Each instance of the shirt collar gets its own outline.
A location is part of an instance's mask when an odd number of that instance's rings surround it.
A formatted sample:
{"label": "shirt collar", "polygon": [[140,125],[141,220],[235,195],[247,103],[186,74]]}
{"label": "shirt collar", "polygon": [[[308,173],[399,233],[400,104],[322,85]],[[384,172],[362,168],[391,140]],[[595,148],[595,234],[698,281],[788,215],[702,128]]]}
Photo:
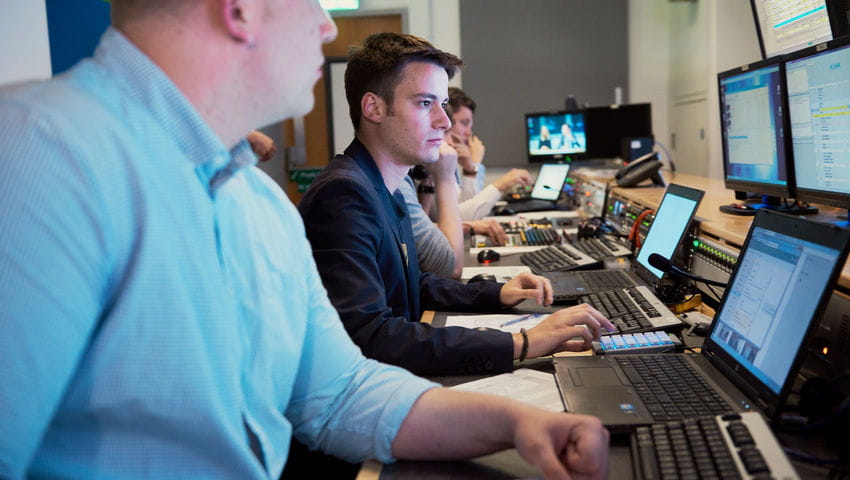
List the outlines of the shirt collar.
{"label": "shirt collar", "polygon": [[95,62],[103,65],[124,88],[127,98],[144,106],[157,121],[172,137],[187,159],[196,165],[198,171],[212,187],[219,185],[242,167],[256,164],[256,159],[247,141],[243,140],[229,150],[207,124],[194,107],[166,74],[118,30],[110,26],[103,36],[93,58]]}

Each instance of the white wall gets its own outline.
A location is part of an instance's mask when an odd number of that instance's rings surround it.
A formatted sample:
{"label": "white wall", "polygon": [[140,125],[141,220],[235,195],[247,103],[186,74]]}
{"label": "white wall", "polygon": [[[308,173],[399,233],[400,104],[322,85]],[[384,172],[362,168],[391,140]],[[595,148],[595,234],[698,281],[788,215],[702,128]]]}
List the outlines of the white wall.
{"label": "white wall", "polygon": [[26,80],[49,78],[51,74],[46,8],[44,0],[27,0],[23,1],[3,1],[3,13],[0,17],[0,49],[0,85]]}
{"label": "white wall", "polygon": [[656,140],[670,148],[669,105],[668,96],[670,80],[669,63],[669,33],[670,11],[667,0],[628,0],[629,40],[629,98],[623,100],[627,103],[635,103],[648,102],[652,103],[653,130]]}
{"label": "white wall", "polygon": [[[693,2],[671,2],[667,0],[629,0],[630,88],[633,93],[630,101],[651,101],[653,105],[653,125],[657,140],[668,143],[680,171],[722,178],[722,156],[719,133],[719,112],[716,82],[716,73],[760,59],[754,21],[749,3],[742,0],[700,0]],[[676,149],[672,149],[671,136],[675,134]]]}

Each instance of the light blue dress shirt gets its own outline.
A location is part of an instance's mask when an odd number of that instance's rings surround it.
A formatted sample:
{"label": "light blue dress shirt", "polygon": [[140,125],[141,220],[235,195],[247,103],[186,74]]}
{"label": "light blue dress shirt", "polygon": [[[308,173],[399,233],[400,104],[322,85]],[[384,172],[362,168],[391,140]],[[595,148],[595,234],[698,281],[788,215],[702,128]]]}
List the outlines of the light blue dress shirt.
{"label": "light blue dress shirt", "polygon": [[[414,401],[433,384],[401,370],[364,358],[343,329],[318,276],[299,215],[274,182],[253,166],[255,159],[245,141],[228,151],[170,80],[120,33],[110,28],[94,56],[57,79],[0,89],[0,420],[0,477],[155,478],[277,478],[284,465],[292,432],[306,443],[355,462],[371,456],[391,462],[391,442]],[[259,439],[266,468],[249,448],[246,424]]]}

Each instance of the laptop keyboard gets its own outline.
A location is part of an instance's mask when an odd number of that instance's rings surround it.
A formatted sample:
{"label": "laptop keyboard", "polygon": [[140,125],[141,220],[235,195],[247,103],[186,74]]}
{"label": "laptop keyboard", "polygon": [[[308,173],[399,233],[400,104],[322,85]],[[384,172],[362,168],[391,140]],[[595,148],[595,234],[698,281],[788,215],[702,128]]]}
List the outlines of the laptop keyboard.
{"label": "laptop keyboard", "polygon": [[781,452],[780,446],[760,415],[753,412],[656,424],[638,428],[632,436],[630,450],[636,470],[635,479],[692,479],[797,478],[793,468]]}
{"label": "laptop keyboard", "polygon": [[612,333],[629,333],[655,330],[659,328],[651,322],[651,318],[659,318],[663,316],[635,286],[622,289],[609,290],[580,297],[579,302],[591,305],[602,313],[618,328],[618,332]]}
{"label": "laptop keyboard", "polygon": [[672,421],[710,415],[716,415],[732,412],[727,404],[690,365],[682,354],[671,354],[669,355],[638,355],[617,357],[616,361],[628,378],[636,392],[645,405],[655,421]]}
{"label": "laptop keyboard", "polygon": [[535,251],[522,254],[520,258],[523,264],[527,265],[534,272],[539,274],[556,271],[567,271],[580,268],[589,268],[599,263],[592,258],[577,250],[568,245],[553,245]]}

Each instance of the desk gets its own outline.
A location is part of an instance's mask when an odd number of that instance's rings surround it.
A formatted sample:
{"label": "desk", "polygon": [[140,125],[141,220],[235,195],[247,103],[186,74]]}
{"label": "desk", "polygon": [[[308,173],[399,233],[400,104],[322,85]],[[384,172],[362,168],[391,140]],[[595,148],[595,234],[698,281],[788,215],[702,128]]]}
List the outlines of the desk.
{"label": "desk", "polygon": [[[392,465],[382,466],[376,462],[366,462],[356,480],[387,480],[403,478],[432,479],[502,479],[540,476],[538,472],[519,457],[515,449],[465,461],[447,462],[415,462],[401,461]],[[753,218],[736,216],[720,213],[718,206],[733,202],[731,192],[726,190],[722,180],[711,179],[685,174],[666,175],[669,181],[705,190],[706,194],[697,213],[698,231],[719,239],[738,249],[742,247]],[[628,450],[623,437],[613,437],[609,462],[609,478],[632,478],[631,463]],[[640,203],[648,208],[657,208],[665,190],[659,187],[643,188],[613,188],[611,193]],[[828,472],[823,469],[798,462],[793,464],[802,478],[825,478]],[[844,265],[837,287],[838,292],[850,293],[850,263]],[[821,213],[810,218],[823,221],[834,219],[840,209],[821,207]],[[521,265],[518,255],[508,255],[490,265]],[[458,384],[478,377],[454,377],[435,379],[445,385]],[[478,265],[474,257],[468,254],[465,260],[466,265]]]}

